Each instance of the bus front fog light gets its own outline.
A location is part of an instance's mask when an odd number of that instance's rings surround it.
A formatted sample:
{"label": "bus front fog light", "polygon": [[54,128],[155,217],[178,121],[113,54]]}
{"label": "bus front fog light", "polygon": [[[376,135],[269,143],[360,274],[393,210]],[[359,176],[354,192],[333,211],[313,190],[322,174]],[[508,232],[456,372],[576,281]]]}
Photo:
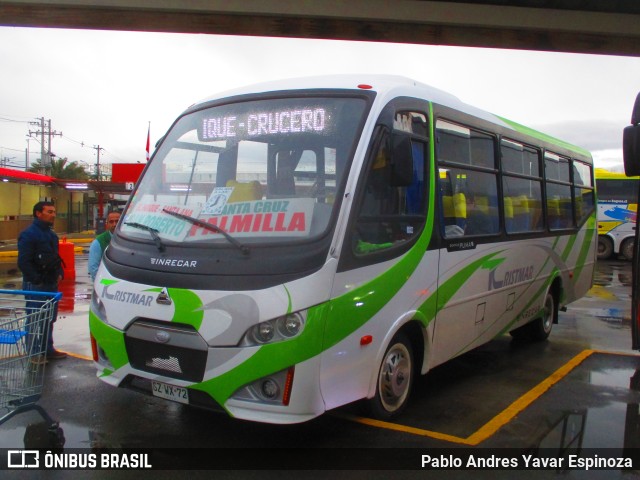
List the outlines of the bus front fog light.
{"label": "bus front fog light", "polygon": [[279,396],[280,392],[280,388],[276,382],[273,379],[269,378],[262,382],[261,388],[261,392],[265,398],[271,400],[275,399]]}
{"label": "bus front fog light", "polygon": [[254,381],[238,389],[231,397],[232,399],[274,405],[288,406],[290,402],[292,393],[295,368],[293,366],[288,368],[261,378]]}

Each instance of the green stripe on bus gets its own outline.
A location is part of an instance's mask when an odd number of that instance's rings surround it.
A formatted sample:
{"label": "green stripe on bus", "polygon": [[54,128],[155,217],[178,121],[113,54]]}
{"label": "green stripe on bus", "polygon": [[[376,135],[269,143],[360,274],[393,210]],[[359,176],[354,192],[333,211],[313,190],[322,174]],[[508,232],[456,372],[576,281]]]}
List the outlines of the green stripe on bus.
{"label": "green stripe on bus", "polygon": [[[116,370],[124,366],[128,363],[128,358],[124,342],[124,332],[110,326],[100,320],[91,309],[89,312],[89,325],[90,331],[94,338],[99,339],[99,346],[105,353],[114,369]],[[109,373],[113,373],[111,370]]]}
{"label": "green stripe on bus", "polygon": [[324,320],[328,304],[326,303],[308,310],[307,319],[304,330],[299,337],[292,340],[269,344],[258,347],[253,355],[234,368],[216,377],[191,386],[194,390],[201,390],[212,396],[222,407],[232,394],[240,388],[268,375],[272,374],[309,359],[321,353],[324,330]]}
{"label": "green stripe on bus", "polygon": [[569,150],[591,158],[591,154],[589,151],[565,141],[553,137],[549,135],[505,118],[498,116],[501,120],[510,126],[510,127],[519,132],[533,137],[540,140],[557,145]]}
{"label": "green stripe on bus", "polygon": [[174,288],[169,288],[167,291],[175,306],[175,311],[172,321],[190,325],[199,331],[204,317],[203,303],[200,297],[192,291],[184,289]]}

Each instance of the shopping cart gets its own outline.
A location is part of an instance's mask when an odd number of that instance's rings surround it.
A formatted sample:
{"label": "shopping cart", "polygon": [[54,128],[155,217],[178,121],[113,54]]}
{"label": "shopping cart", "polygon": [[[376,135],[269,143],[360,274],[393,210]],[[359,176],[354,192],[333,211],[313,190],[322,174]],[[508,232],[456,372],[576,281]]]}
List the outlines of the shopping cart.
{"label": "shopping cart", "polygon": [[0,290],[0,425],[16,414],[32,409],[37,410],[48,423],[50,429],[57,429],[57,423],[52,420],[45,410],[36,404],[42,393],[46,360],[46,349],[50,323],[54,318],[57,303],[61,297],[60,293],[26,291],[18,290]]}

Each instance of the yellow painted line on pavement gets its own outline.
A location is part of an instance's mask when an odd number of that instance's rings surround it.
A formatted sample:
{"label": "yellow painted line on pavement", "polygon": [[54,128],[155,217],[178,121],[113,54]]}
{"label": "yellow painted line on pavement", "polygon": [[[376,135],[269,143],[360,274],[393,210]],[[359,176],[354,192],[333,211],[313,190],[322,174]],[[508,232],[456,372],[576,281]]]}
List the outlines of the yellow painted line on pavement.
{"label": "yellow painted line on pavement", "polygon": [[589,291],[590,295],[602,300],[616,300],[619,298],[613,294],[605,287],[596,285],[592,287]]}
{"label": "yellow painted line on pavement", "polygon": [[470,445],[476,445],[492,436],[500,428],[508,423],[521,412],[567,375],[587,358],[595,352],[594,350],[584,350],[570,360],[535,387],[524,394],[483,426],[468,438]]}
{"label": "yellow painted line on pavement", "polygon": [[336,415],[348,420],[375,427],[443,440],[464,445],[475,446],[494,435],[500,428],[509,422],[579,365],[587,358],[594,353],[611,353],[594,350],[584,350],[570,360],[540,383],[517,399],[467,438],[464,438],[433,431],[352,415]]}
{"label": "yellow painted line on pavement", "polygon": [[338,413],[334,413],[333,416],[366,425],[420,436],[424,436],[454,443],[468,444],[467,440],[462,438],[447,434],[403,425],[354,415]]}
{"label": "yellow painted line on pavement", "polygon": [[82,360],[93,361],[93,358],[91,357],[66,351],[63,352],[67,354],[67,355],[71,357],[80,359]]}

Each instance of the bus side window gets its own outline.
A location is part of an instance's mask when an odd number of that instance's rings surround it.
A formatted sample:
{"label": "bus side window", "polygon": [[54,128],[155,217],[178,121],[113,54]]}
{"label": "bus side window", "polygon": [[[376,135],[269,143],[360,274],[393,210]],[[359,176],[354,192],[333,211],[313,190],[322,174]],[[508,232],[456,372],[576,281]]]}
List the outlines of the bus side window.
{"label": "bus side window", "polygon": [[544,228],[541,173],[540,164],[540,150],[532,146],[521,143],[504,137],[501,141],[501,153],[503,174],[502,179],[503,200],[506,232],[510,234],[515,234],[540,231]]}
{"label": "bus side window", "polygon": [[574,212],[570,179],[570,160],[567,158],[548,151],[544,154],[547,200],[546,204],[548,221],[550,230],[566,229],[574,227]]}
{"label": "bus side window", "polygon": [[499,233],[500,223],[497,187],[497,171],[495,167],[495,137],[486,133],[439,119],[436,124],[437,132],[437,151],[439,170],[441,201],[441,217],[443,224],[443,234],[445,238],[479,235],[494,235]]}

